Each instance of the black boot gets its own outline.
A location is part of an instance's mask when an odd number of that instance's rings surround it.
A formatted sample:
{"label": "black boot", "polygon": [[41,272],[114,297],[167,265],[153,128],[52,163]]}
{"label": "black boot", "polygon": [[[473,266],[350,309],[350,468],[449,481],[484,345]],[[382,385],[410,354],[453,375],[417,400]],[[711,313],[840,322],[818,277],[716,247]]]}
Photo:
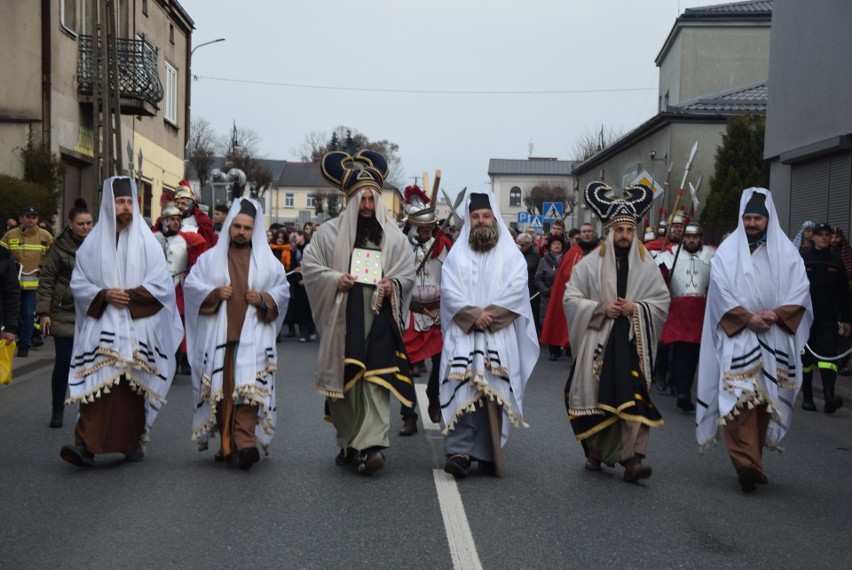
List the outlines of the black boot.
{"label": "black boot", "polygon": [[816,411],[816,407],[813,400],[812,377],[809,372],[803,379],[802,392],[803,399],[802,400],[802,409],[806,411]]}
{"label": "black boot", "polygon": [[843,406],[843,402],[841,398],[836,396],[834,391],[835,385],[835,380],[824,380],[823,381],[824,401],[825,399],[824,412],[826,414],[833,414],[835,411]]}

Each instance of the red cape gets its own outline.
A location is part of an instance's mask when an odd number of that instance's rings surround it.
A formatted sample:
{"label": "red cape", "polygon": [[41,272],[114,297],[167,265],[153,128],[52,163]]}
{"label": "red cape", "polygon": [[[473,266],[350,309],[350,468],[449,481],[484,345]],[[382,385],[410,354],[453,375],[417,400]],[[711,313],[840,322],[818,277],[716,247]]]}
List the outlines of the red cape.
{"label": "red cape", "polygon": [[566,287],[574,267],[584,256],[584,250],[578,245],[574,245],[566,253],[561,262],[553,284],[540,338],[540,343],[556,346],[569,346],[568,328],[563,306],[563,298]]}

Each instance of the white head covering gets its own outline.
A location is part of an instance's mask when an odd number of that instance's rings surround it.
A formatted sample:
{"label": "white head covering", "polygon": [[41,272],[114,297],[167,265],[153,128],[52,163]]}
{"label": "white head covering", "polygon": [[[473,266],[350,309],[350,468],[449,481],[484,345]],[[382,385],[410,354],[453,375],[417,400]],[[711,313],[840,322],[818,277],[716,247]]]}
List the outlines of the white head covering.
{"label": "white head covering", "polygon": [[[69,379],[70,401],[85,400],[90,402],[101,395],[101,390],[116,382],[123,373],[132,385],[146,394],[146,427],[150,427],[171,384],[175,370],[175,353],[184,333],[175,302],[175,288],[161,248],[139,212],[135,182],[129,177],[112,177],[104,182],[98,222],[77,251],[75,269],[72,274],[71,289],[75,299],[76,316],[75,339],[71,373]],[[142,286],[162,304],[161,310],[150,317],[132,319],[129,310],[109,304],[100,318],[89,317],[87,312],[96,296],[104,289],[115,288],[129,290]],[[117,180],[129,181],[133,206],[131,224],[117,234],[115,202],[113,184]]]}

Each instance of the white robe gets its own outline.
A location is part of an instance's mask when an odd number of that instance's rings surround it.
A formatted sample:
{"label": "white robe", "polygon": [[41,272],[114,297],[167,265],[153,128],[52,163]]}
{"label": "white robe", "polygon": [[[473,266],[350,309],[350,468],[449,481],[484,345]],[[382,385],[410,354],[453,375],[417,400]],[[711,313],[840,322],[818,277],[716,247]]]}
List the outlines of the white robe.
{"label": "white robe", "polygon": [[[258,406],[258,424],[256,430],[257,439],[265,448],[270,443],[276,424],[276,384],[277,356],[276,337],[285,316],[289,299],[289,286],[283,266],[266,243],[262,209],[258,202],[251,200],[257,210],[252,238],[252,252],[249,264],[248,288],[271,296],[278,310],[278,316],[274,322],[261,322],[253,307],[246,312],[234,361],[234,399],[243,398],[245,403]],[[184,284],[187,330],[187,353],[192,371],[194,402],[193,439],[199,441],[199,449],[206,449],[209,436],[216,425],[216,405],[223,397],[224,366],[227,341],[227,301],[223,301],[214,315],[200,315],[201,304],[216,287],[230,285],[228,258],[229,230],[233,218],[240,213],[240,199],[234,202],[221,230],[222,239],[197,260]]]}
{"label": "white robe", "polygon": [[[160,246],[140,215],[137,205],[135,184],[131,181],[133,208],[132,223],[117,235],[115,208],[111,177],[104,184],[98,222],[78,250],[70,285],[75,301],[76,316],[74,345],[69,376],[69,404],[79,401],[92,402],[110,389],[124,375],[134,390],[145,396],[145,431],[150,429],[171,385],[176,367],[175,354],[183,336],[183,329],[175,302],[175,289]],[[108,304],[99,319],[86,315],[92,303],[101,290],[111,288],[132,289],[142,286],[163,305],[159,312],[146,318],[132,319],[129,309]]]}
{"label": "white robe", "polygon": [[[492,194],[478,191],[488,195],[500,231],[497,244],[492,250],[482,253],[473,251],[467,241],[470,232],[469,191],[464,203],[465,223],[460,236],[446,258],[442,272],[441,319],[444,345],[440,369],[440,398],[443,417],[449,432],[462,414],[475,411],[475,404],[484,405],[484,398],[495,400],[502,406],[503,417],[501,446],[508,440],[509,424],[526,426],[523,420],[523,400],[526,384],[539,357],[539,346],[529,300],[526,263],[500,216],[499,205]],[[511,324],[495,332],[488,330],[467,334],[452,319],[463,308],[469,306],[483,308],[493,304],[506,309],[518,316]]]}
{"label": "white robe", "polygon": [[[696,434],[699,445],[705,447],[717,439],[719,428],[739,413],[745,407],[766,406],[771,414],[766,446],[777,449],[790,427],[793,407],[802,379],[800,355],[807,339],[813,317],[808,279],[801,256],[780,228],[770,193],[766,189],[750,188],[742,194],[738,228],[719,246],[711,264],[711,277],[700,352],[697,393]],[[747,328],[730,338],[719,325],[723,315],[738,306],[754,313],[787,305],[796,305],[806,308],[795,334],[789,334],[777,324],[764,333],[755,333]],[[766,242],[751,254],[741,215],[754,192],[765,193],[769,217]]]}

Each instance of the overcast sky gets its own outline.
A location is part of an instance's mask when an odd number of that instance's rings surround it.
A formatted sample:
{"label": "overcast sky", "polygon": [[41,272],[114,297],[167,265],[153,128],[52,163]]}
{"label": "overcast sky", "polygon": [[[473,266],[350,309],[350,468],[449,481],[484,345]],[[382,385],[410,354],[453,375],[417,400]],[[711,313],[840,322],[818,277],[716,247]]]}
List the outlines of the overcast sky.
{"label": "overcast sky", "polygon": [[455,193],[463,187],[482,188],[488,185],[487,169],[490,158],[522,159],[531,156],[571,159],[578,136],[606,125],[626,132],[656,114],[658,74],[654,61],[676,18],[685,8],[714,4],[705,0],[433,0],[422,2],[379,0],[343,1],[179,0],[194,21],[193,46],[221,37],[227,41],[201,47],[193,56],[192,116],[206,118],[221,135],[229,131],[233,121],[260,134],[262,158],[299,160],[296,150],[310,131],[330,133],[339,124],[359,130],[372,140],[387,139],[398,144],[407,185],[424,171],[443,170],[442,186]]}

